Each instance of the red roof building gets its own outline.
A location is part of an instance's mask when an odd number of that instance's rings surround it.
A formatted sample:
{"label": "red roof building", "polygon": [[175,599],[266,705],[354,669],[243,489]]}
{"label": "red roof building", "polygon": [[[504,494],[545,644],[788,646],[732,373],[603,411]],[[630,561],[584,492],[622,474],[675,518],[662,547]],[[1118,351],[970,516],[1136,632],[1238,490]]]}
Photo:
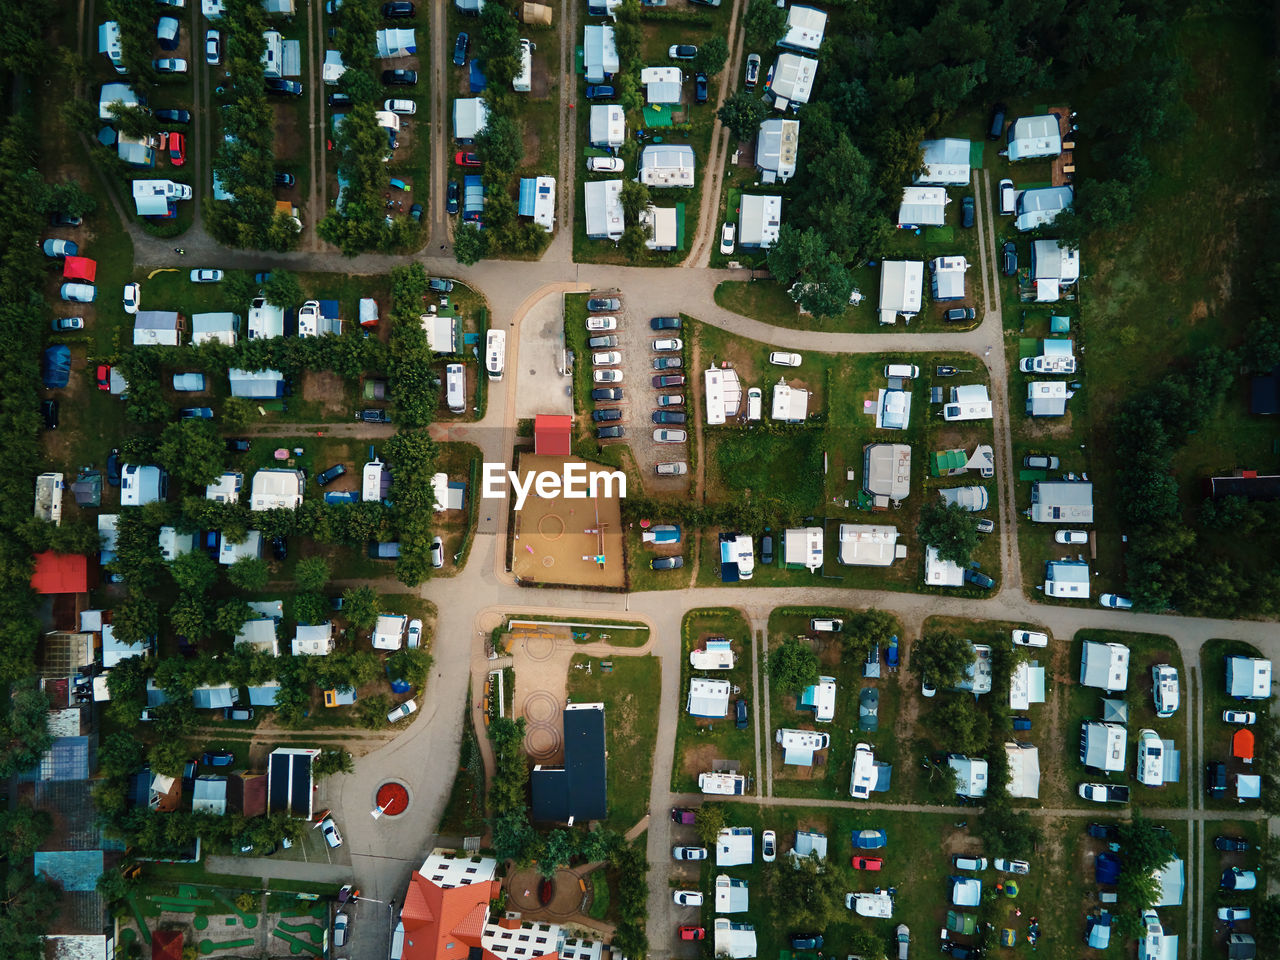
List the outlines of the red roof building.
{"label": "red roof building", "polygon": [[571,441],[572,417],[567,415],[536,415],[534,427],[534,453],[538,455],[567,456],[571,455]]}
{"label": "red roof building", "polygon": [[31,581],[32,590],[41,595],[74,594],[87,592],[89,585],[89,562],[87,556],[78,554],[60,554],[49,550],[35,555],[35,566]]}
{"label": "red roof building", "polygon": [[183,931],[179,930],[166,929],[152,931],[152,960],[182,960],[184,941]]}

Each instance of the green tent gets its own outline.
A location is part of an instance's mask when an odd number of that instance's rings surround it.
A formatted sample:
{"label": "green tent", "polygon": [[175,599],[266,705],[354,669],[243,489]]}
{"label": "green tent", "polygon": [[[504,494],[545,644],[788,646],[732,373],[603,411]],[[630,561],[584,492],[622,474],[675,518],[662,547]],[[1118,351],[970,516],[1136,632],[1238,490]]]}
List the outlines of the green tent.
{"label": "green tent", "polygon": [[951,470],[963,469],[967,462],[968,458],[964,450],[958,449],[938,451],[931,454],[931,476],[938,477],[948,475]]}
{"label": "green tent", "polygon": [[948,911],[946,921],[947,929],[952,932],[964,935],[972,935],[976,932],[977,919],[976,915],[952,911]]}
{"label": "green tent", "polygon": [[1070,318],[1066,316],[1060,316],[1054,315],[1050,317],[1050,333],[1063,333],[1070,331]]}

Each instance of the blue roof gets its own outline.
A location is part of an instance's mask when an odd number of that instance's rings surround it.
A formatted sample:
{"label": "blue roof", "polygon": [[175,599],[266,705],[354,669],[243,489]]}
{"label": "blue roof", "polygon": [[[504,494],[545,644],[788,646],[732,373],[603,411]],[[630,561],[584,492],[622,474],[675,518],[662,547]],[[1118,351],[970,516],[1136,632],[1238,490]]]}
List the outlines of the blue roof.
{"label": "blue roof", "polygon": [[34,871],[37,875],[42,874],[59,885],[65,892],[95,892],[98,877],[104,872],[104,853],[101,849],[76,851],[37,851],[34,856]]}
{"label": "blue roof", "polygon": [[235,701],[234,697],[235,691],[232,687],[196,688],[192,693],[194,707],[198,709],[212,709],[232,706]]}
{"label": "blue roof", "polygon": [[280,688],[278,681],[268,684],[248,687],[248,701],[251,706],[275,707]]}
{"label": "blue roof", "polygon": [[469,86],[470,92],[475,93],[482,92],[487,87],[487,80],[482,71],[477,60],[473,58],[470,62],[469,75]]}
{"label": "blue roof", "polygon": [[518,207],[518,216],[534,216],[537,192],[536,186],[537,182],[535,178],[522,178],[520,181]]}

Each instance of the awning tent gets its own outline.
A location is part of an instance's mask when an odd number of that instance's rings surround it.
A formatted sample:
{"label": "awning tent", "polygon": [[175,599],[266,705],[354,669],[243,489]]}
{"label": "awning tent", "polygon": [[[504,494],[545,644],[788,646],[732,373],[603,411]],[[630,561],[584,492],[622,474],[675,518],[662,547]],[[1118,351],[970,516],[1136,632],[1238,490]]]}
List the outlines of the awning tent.
{"label": "awning tent", "polygon": [[91,283],[95,282],[97,265],[95,260],[86,257],[76,256],[69,256],[65,258],[63,275],[65,279],[83,281]]}
{"label": "awning tent", "polygon": [[42,365],[42,380],[45,387],[55,389],[66,387],[68,383],[71,363],[71,352],[69,347],[65,345],[56,345],[48,348],[44,351]]}
{"label": "awning tent", "polygon": [[1254,756],[1254,750],[1255,740],[1253,732],[1245,728],[1241,728],[1235,732],[1232,738],[1232,756],[1250,763]]}

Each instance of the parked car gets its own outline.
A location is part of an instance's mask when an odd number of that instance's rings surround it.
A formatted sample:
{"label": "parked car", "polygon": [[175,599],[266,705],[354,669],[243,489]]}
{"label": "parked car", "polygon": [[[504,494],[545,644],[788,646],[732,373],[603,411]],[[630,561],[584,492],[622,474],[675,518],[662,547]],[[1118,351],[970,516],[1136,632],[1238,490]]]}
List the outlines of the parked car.
{"label": "parked car", "polygon": [[685,396],[682,394],[661,394],[657,396],[656,401],[660,407],[677,406],[683,406],[685,402]]}
{"label": "parked car", "polygon": [[344,912],[339,912],[335,915],[334,924],[334,934],[333,941],[335,946],[345,946],[347,941],[349,928],[349,916]]}
{"label": "parked car", "polygon": [[615,173],[624,171],[625,167],[625,163],[620,157],[604,156],[587,157],[587,168],[588,172],[602,172],[607,173],[611,172]]}
{"label": "parked car", "polygon": [[1088,543],[1089,538],[1088,531],[1067,529],[1060,529],[1055,532],[1054,538],[1056,543],[1068,545],[1080,545]]}
{"label": "parked car", "polygon": [[1016,204],[1016,193],[1012,179],[1005,178],[998,182],[1000,214],[1006,216],[1015,214]]}
{"label": "parked car", "polygon": [[736,224],[726,222],[722,227],[722,231],[719,249],[721,254],[725,255],[729,255],[733,253],[735,248],[736,234]]}
{"label": "parked car", "polygon": [[738,729],[746,729],[749,723],[748,706],[746,699],[738,698],[735,702],[735,727]]}
{"label": "parked car", "polygon": [[172,385],[175,392],[201,392],[205,390],[206,383],[204,375],[199,373],[174,373],[172,379]]}
{"label": "parked car", "polygon": [[380,408],[367,408],[359,410],[357,417],[360,421],[368,423],[390,423],[391,419],[388,411]]}
{"label": "parked car", "polygon": [[82,317],[59,317],[52,320],[51,324],[53,332],[65,332],[75,330],[84,329],[85,324]]}
{"label": "parked car", "polygon": [[450,215],[456,215],[459,211],[460,188],[458,182],[454,180],[450,180],[448,184],[446,205],[447,211]]}
{"label": "parked car", "polygon": [[959,854],[951,856],[953,869],[971,871],[983,871],[987,869],[989,864],[987,859],[982,857],[974,857]]}
{"label": "parked car", "polygon": [[1226,795],[1227,779],[1226,764],[1215,761],[1205,764],[1205,787],[1207,795],[1212,798],[1219,798]]}
{"label": "parked car", "polygon": [[316,477],[317,484],[323,487],[335,480],[346,473],[346,467],[342,464],[336,464],[319,473]]}
{"label": "parked car", "polygon": [[1057,470],[1060,465],[1060,459],[1056,456],[1034,454],[1024,456],[1022,463],[1024,468],[1031,469]]}
{"label": "parked car", "polygon": [[57,429],[59,422],[59,401],[50,399],[41,400],[40,410],[45,430],[50,430]]}
{"label": "parked car", "polygon": [[705,928],[699,926],[683,925],[678,927],[678,934],[680,939],[684,941],[700,941],[705,939]]}
{"label": "parked car", "polygon": [[683,825],[693,825],[696,821],[696,810],[685,807],[673,807],[670,812],[671,821]]}
{"label": "parked car", "polygon": [[965,196],[962,201],[962,227],[967,229],[974,227],[975,217],[975,202],[973,196]]}
{"label": "parked car", "polygon": [[221,282],[224,278],[224,273],[221,269],[202,268],[198,269],[194,269],[190,271],[190,282],[195,283],[216,283]]}
{"label": "parked car", "polygon": [[622,358],[621,351],[610,351],[598,352],[592,354],[592,362],[594,366],[616,366],[622,362]]}
{"label": "parked car", "polygon": [[220,31],[214,29],[210,29],[206,31],[205,46],[205,51],[206,63],[209,65],[217,65],[221,63],[222,55],[222,43]]}
{"label": "parked car", "polygon": [[587,345],[589,349],[594,350],[612,348],[618,346],[619,338],[615,335],[607,334],[588,338]]}
{"label": "parked car", "polygon": [[687,441],[687,434],[685,430],[673,429],[657,429],[653,431],[653,441],[659,443],[683,443]]}
{"label": "parked car", "polygon": [[252,720],[254,716],[254,712],[252,708],[228,707],[224,709],[224,719],[232,721],[248,721]]}
{"label": "parked car", "polygon": [[1003,246],[1003,273],[1007,276],[1012,276],[1016,275],[1018,268],[1017,248],[1015,243],[1008,241]]}
{"label": "parked car", "polygon": [[1024,646],[1029,647],[1044,648],[1048,646],[1048,634],[1041,632],[1035,632],[1023,630],[1012,630],[1012,642],[1014,646]]}
{"label": "parked car", "polygon": [[1004,135],[1004,125],[1007,107],[1003,102],[997,102],[993,105],[990,117],[988,131],[988,140],[998,140]]}
{"label": "parked car", "polygon": [[412,18],[415,13],[415,5],[407,0],[394,0],[394,2],[388,2],[383,4],[381,8],[381,14],[384,19],[403,19]]}
{"label": "parked car", "polygon": [[1107,608],[1116,609],[1132,609],[1133,603],[1131,599],[1119,595],[1108,593],[1104,593],[1099,598],[1100,605]]}
{"label": "parked car", "polygon": [[421,644],[423,625],[422,621],[417,618],[413,618],[408,622],[406,646],[409,649],[417,649]]}
{"label": "parked car", "polygon": [[618,321],[616,317],[610,316],[593,316],[587,318],[585,322],[586,329],[590,332],[611,331],[617,329],[618,325]]}
{"label": "parked car", "polygon": [[303,86],[301,82],[276,78],[264,78],[265,93],[300,97],[303,93]]}
{"label": "parked car", "polygon": [[873,732],[878,731],[878,690],[873,687],[867,687],[862,689],[859,696],[859,709],[858,726],[860,731]]}
{"label": "parked car", "polygon": [[988,519],[981,519],[977,521],[976,527],[978,532],[982,534],[989,534],[994,532],[995,528],[994,520]]}
{"label": "parked car", "polygon": [[765,862],[774,862],[776,858],[776,831],[769,829],[762,832],[762,860]]}
{"label": "parked car", "polygon": [[623,413],[621,408],[610,408],[600,409],[592,411],[591,418],[596,423],[618,421],[622,419]]}
{"label": "parked car", "polygon": [[793,950],[803,950],[808,951],[821,949],[825,942],[822,934],[814,933],[797,933],[790,936],[790,945]]}
{"label": "parked car", "polygon": [[428,281],[428,286],[433,292],[442,293],[451,293],[454,288],[454,281],[445,278],[431,277]]}
{"label": "parked car", "polygon": [[705,72],[697,72],[694,79],[695,83],[695,103],[706,103],[709,98],[709,88],[708,77]]}
{"label": "parked car", "polygon": [[1103,803],[1127,803],[1131,795],[1129,786],[1104,783],[1081,783],[1078,789],[1079,796],[1083,799],[1094,802]]}
{"label": "parked car", "polygon": [[136,283],[129,283],[124,286],[122,297],[123,308],[127,314],[137,314],[140,304],[140,284]]}
{"label": "parked car", "polygon": [[328,94],[326,99],[328,104],[331,108],[351,106],[354,102],[350,94],[338,91],[340,92],[333,92]]}
{"label": "parked car", "polygon": [[679,356],[661,356],[653,359],[651,366],[655,370],[678,369],[682,367],[682,358]]}
{"label": "parked car", "polygon": [[660,388],[684,386],[686,381],[684,375],[680,374],[666,374],[664,375],[654,376],[651,381],[653,388]]}
{"label": "parked car", "polygon": [[76,256],[78,252],[78,245],[73,241],[62,239],[51,238],[43,241],[42,248],[46,256],[59,259],[69,256]]}
{"label": "parked car", "polygon": [[685,861],[696,861],[708,859],[708,851],[706,847],[696,846],[675,846],[672,851],[673,859]]}
{"label": "parked car", "polygon": [[282,562],[287,559],[288,554],[287,539],[284,537],[273,537],[270,542],[273,559]]}
{"label": "parked car", "polygon": [[480,158],[474,152],[458,151],[455,155],[454,161],[456,165],[473,168],[482,166]]}
{"label": "parked car", "polygon": [[596,402],[609,401],[619,401],[623,399],[623,392],[622,388],[594,388],[591,393],[591,399]]}
{"label": "parked car", "polygon": [[382,71],[381,77],[381,81],[384,85],[393,86],[397,85],[402,86],[413,86],[417,84],[417,71],[408,69],[390,69]]}
{"label": "parked car", "polygon": [[1224,723],[1234,724],[1251,725],[1256,722],[1257,716],[1255,712],[1251,711],[1236,710],[1228,709],[1223,712],[1222,718]]}
{"label": "parked car", "polygon": [[96,287],[91,284],[70,282],[60,285],[60,296],[64,301],[77,302],[93,302],[96,296]]}
{"label": "parked car", "polygon": [[415,700],[411,699],[394,707],[387,715],[387,722],[394,723],[411,715],[418,708]]}
{"label": "parked car", "polygon": [[661,557],[650,561],[650,568],[653,570],[664,570],[679,569],[683,567],[683,558],[679,556],[673,557]]}
{"label": "parked car", "polygon": [[609,312],[621,310],[621,302],[619,298],[615,297],[594,297],[588,299],[586,307],[589,312]]}
{"label": "parked car", "polygon": [[870,872],[881,871],[883,867],[884,862],[882,858],[876,857],[855,856],[851,858],[851,865],[854,870],[864,870]]}
{"label": "parked car", "polygon": [[976,315],[974,308],[968,307],[948,308],[944,313],[943,320],[949,322],[961,322],[975,319]]}
{"label": "parked car", "polygon": [[[186,124],[190,123],[191,115],[189,111],[184,109],[157,109],[154,114],[156,119],[163,122]],[[80,225],[77,223],[71,225]]]}
{"label": "parked car", "polygon": [[993,588],[995,584],[994,580],[990,577],[978,571],[971,568],[965,568],[963,575],[964,581],[979,588],[988,590]]}
{"label": "parked car", "polygon": [[1251,912],[1250,908],[1235,907],[1219,907],[1216,914],[1218,920],[1223,921],[1229,926],[1236,922],[1251,919]]}
{"label": "parked car", "polygon": [[1244,838],[1231,836],[1220,835],[1214,838],[1214,848],[1219,851],[1226,852],[1242,852],[1250,849],[1250,844]]}
{"label": "parked car", "polygon": [[655,331],[668,330],[677,330],[681,329],[681,319],[678,317],[655,317],[650,320],[650,328]]}
{"label": "parked car", "polygon": [[326,817],[321,823],[321,830],[327,844],[332,848],[336,848],[341,846],[343,842],[341,834],[332,817]]}
{"label": "parked car", "polygon": [[188,65],[187,60],[180,58],[162,58],[153,61],[153,66],[157,73],[169,75],[181,75],[188,73]]}
{"label": "parked car", "polygon": [[975,946],[967,946],[949,940],[941,943],[939,951],[955,960],[977,960],[981,955],[979,948]]}
{"label": "parked car", "polygon": [[767,532],[770,528],[766,527],[766,532],[761,541],[761,560],[762,564],[767,566],[773,564],[773,538],[771,534]]}
{"label": "parked car", "polygon": [[200,761],[200,765],[219,767],[230,766],[234,761],[234,754],[229,751],[210,751],[202,754]]}
{"label": "parked car", "polygon": [[1118,837],[1118,831],[1114,825],[1092,822],[1087,825],[1087,832],[1090,837],[1096,839],[1113,840]]}
{"label": "parked car", "polygon": [[384,100],[383,106],[383,110],[400,115],[414,115],[416,112],[416,102],[410,99],[396,98]]}
{"label": "parked car", "polygon": [[656,476],[680,476],[688,474],[688,464],[684,461],[664,461],[656,464],[655,469]]}
{"label": "parked car", "polygon": [[674,44],[669,47],[668,53],[669,59],[684,60],[693,60],[697,55],[698,49],[696,45],[688,44]]}
{"label": "parked car", "polygon": [[607,383],[618,383],[623,381],[623,372],[615,368],[607,368],[593,370],[593,382],[600,384]]}
{"label": "parked car", "polygon": [[748,55],[746,59],[745,86],[747,90],[754,89],[758,81],[761,65],[761,58],[759,54],[753,53]]}
{"label": "parked car", "polygon": [[656,424],[685,424],[687,420],[686,414],[682,412],[659,410],[653,412],[651,416],[652,422]]}
{"label": "parked car", "polygon": [[192,407],[180,409],[180,419],[184,420],[199,419],[213,419],[213,410],[208,407]]}
{"label": "parked car", "polygon": [[456,38],[452,61],[455,66],[465,66],[468,58],[469,42],[469,35],[465,32],[460,32]]}
{"label": "parked car", "polygon": [[790,352],[782,352],[776,351],[769,354],[769,363],[775,365],[793,367],[801,366],[802,358],[798,353]]}
{"label": "parked car", "polygon": [[652,341],[652,349],[657,352],[670,352],[682,350],[683,344],[681,339],[677,338],[661,338]]}
{"label": "parked car", "polygon": [[1030,864],[1027,860],[1013,859],[997,858],[992,862],[996,871],[1017,875],[1027,875],[1030,871]]}
{"label": "parked car", "polygon": [[673,901],[676,906],[703,906],[703,894],[696,891],[688,891],[678,890],[673,892]]}
{"label": "parked car", "polygon": [[438,569],[442,568],[444,564],[443,547],[443,539],[439,536],[434,536],[431,542],[430,549],[430,561],[433,568]]}

